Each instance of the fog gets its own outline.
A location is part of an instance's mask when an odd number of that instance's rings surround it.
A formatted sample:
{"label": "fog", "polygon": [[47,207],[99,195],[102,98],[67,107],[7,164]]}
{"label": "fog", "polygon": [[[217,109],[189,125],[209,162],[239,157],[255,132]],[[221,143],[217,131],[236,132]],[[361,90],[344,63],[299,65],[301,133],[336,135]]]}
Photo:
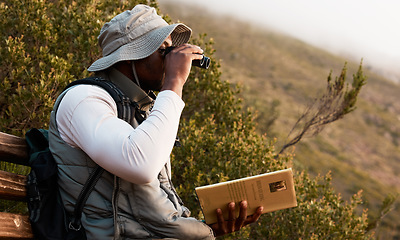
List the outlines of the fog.
{"label": "fog", "polygon": [[278,31],[334,53],[355,61],[363,60],[364,65],[371,67],[393,80],[400,81],[400,0],[337,0],[333,1],[321,0],[249,0],[245,1],[225,0],[207,0],[195,1],[173,0],[160,0],[164,2],[172,2],[178,4],[182,2],[193,4],[204,7],[215,13],[233,16],[252,23]]}

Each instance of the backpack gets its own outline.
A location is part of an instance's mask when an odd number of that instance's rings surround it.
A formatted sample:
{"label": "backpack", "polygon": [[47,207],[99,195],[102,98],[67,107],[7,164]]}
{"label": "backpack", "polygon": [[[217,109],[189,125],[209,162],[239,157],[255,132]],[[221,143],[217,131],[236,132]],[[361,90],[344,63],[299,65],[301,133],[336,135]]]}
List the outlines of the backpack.
{"label": "backpack", "polygon": [[[57,165],[49,149],[48,134],[48,130],[33,128],[27,132],[25,136],[29,152],[29,165],[32,169],[28,175],[27,186],[27,197],[30,220],[35,239],[45,239],[54,240],[58,239],[69,240],[75,239],[77,240],[86,239],[85,231],[81,224],[81,217],[84,206],[92,190],[104,171],[99,165],[93,170],[80,193],[72,215],[67,214],[61,201],[61,197],[58,189],[57,178],[57,174],[58,170]],[[79,84],[88,84],[100,86],[108,92],[117,104],[118,117],[131,124],[133,114],[140,124],[145,118],[139,110],[138,105],[122,93],[113,83],[97,77],[93,77],[75,81],[68,85],[66,89]]]}

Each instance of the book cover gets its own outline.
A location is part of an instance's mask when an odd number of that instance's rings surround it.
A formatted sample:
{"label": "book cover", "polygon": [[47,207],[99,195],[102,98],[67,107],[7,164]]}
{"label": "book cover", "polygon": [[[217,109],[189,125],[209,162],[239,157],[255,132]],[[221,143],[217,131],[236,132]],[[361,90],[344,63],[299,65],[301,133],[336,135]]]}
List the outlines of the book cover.
{"label": "book cover", "polygon": [[[238,206],[241,201],[246,200],[248,203],[247,214],[252,215],[259,206],[263,206],[263,213],[265,213],[280,210],[297,206],[297,202],[294,185],[292,169],[287,169],[248,177],[214,184],[195,188],[206,223],[209,224],[216,223],[217,221],[215,210],[219,207],[222,211],[226,220],[228,217],[228,203],[233,202]],[[239,213],[239,206],[236,209],[236,218]]]}

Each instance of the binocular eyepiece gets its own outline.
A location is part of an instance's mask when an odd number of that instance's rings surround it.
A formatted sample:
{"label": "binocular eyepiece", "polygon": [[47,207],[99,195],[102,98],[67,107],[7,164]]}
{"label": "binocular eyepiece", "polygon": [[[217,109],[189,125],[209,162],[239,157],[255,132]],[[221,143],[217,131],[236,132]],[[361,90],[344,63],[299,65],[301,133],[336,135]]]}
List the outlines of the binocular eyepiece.
{"label": "binocular eyepiece", "polygon": [[[197,59],[192,61],[192,66],[194,66],[205,69],[208,69],[210,65],[210,61],[211,62],[210,58],[203,55],[203,58],[199,60]],[[164,56],[165,56],[175,48],[176,47],[170,46],[172,47],[168,47],[165,49]]]}

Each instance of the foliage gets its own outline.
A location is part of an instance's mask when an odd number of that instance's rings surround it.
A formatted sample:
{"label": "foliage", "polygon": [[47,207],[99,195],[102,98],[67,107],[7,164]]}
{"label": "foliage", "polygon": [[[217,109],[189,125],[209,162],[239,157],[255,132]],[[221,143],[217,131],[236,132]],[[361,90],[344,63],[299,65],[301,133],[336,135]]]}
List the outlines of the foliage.
{"label": "foliage", "polygon": [[[199,216],[200,210],[193,191],[194,187],[261,173],[284,168],[289,157],[282,157],[278,160],[274,160],[274,147],[272,142],[268,143],[266,138],[257,134],[255,130],[254,117],[250,111],[242,111],[241,100],[235,97],[239,89],[231,88],[228,82],[220,81],[219,62],[212,57],[212,64],[208,70],[193,69],[183,94],[186,105],[180,125],[179,137],[182,143],[182,147],[174,149],[172,157],[174,172],[180,174],[175,174],[174,181],[181,196],[193,211],[194,215]],[[192,42],[203,47],[207,54],[211,56],[213,52],[211,42],[206,43],[203,35]]]}
{"label": "foliage", "polygon": [[20,1],[7,0],[0,2],[0,40],[1,44],[0,57],[2,63],[0,69],[0,131],[22,136],[25,130],[34,127],[48,127],[50,112],[58,94],[72,80],[85,77],[89,74],[85,69],[100,56],[96,38],[103,24],[124,9],[132,8],[137,2],[157,6],[156,1],[117,1],[108,0],[104,1],[90,0],[75,1],[71,0],[50,1],[38,0],[24,0]]}
{"label": "foliage", "polygon": [[[220,81],[219,63],[214,58],[212,67],[208,71],[197,69],[193,70],[189,81],[185,87],[184,95],[186,104],[180,129],[180,136],[183,146],[175,149],[173,153],[173,168],[175,175],[174,181],[178,184],[177,189],[195,217],[202,217],[193,189],[197,186],[214,183],[289,167],[292,156],[288,154],[284,155],[275,153],[274,141],[268,142],[267,137],[256,134],[254,120],[254,114],[249,110],[242,110],[241,100],[236,97],[240,89],[236,88],[230,88],[228,82]],[[367,239],[372,238],[374,234],[367,234],[367,212],[365,211],[359,216],[355,214],[357,209],[362,204],[361,191],[354,196],[350,203],[345,202],[332,188],[330,175],[313,179],[303,172],[296,176],[296,190],[299,206],[295,208],[276,212],[263,215],[258,223],[245,230],[225,237],[227,239],[336,239],[344,238],[349,239]],[[204,36],[200,36],[194,43],[203,46],[208,54],[212,54],[213,50],[209,43],[204,42]]]}
{"label": "foliage", "polygon": [[331,177],[329,173],[324,177],[319,176],[312,180],[306,173],[302,172],[296,179],[296,189],[298,204],[297,208],[290,209],[268,214],[257,224],[265,226],[251,237],[253,239],[265,238],[266,239],[373,239],[373,233],[367,235],[365,231],[368,225],[367,220],[367,211],[363,210],[361,216],[355,215],[356,209],[362,202],[361,191],[354,195],[349,203],[342,199],[340,194],[336,194],[331,185]]}
{"label": "foliage", "polygon": [[377,229],[377,232],[381,231],[380,230],[379,226],[381,225],[383,219],[388,213],[394,209],[395,203],[398,198],[399,193],[394,193],[396,194],[391,194],[387,195],[383,201],[381,208],[380,206],[379,216],[380,217],[378,217],[369,223],[369,225],[367,229]]}
{"label": "foliage", "polygon": [[[261,134],[267,133],[269,138],[276,137],[275,148],[280,150],[290,129],[303,111],[316,96],[321,96],[326,88],[327,76],[332,70],[332,82],[338,76],[348,58],[329,53],[324,49],[314,47],[304,42],[273,30],[249,23],[238,18],[215,14],[203,8],[199,8],[188,2],[182,6],[160,0],[160,7],[175,20],[179,20],[187,24],[197,32],[205,32],[214,39],[215,56],[221,59],[222,71],[221,79],[240,84],[241,89],[239,97],[243,97],[243,106],[250,106],[257,111],[256,121],[258,130]],[[368,76],[368,83],[357,97],[356,110],[342,119],[326,126],[322,133],[314,137],[304,137],[295,148],[294,168],[298,171],[305,168],[312,177],[332,170],[333,179],[332,183],[336,191],[341,193],[343,198],[347,200],[360,189],[363,189],[363,207],[368,209],[369,223],[373,223],[379,216],[378,210],[386,194],[396,192],[399,168],[399,135],[400,123],[397,117],[400,112],[400,105],[398,100],[399,84],[392,82],[373,72],[374,67],[365,65],[363,60],[363,73]],[[376,237],[382,239],[396,239],[399,235],[400,209],[398,205],[384,217]],[[349,83],[351,88],[352,73],[357,73],[358,62],[349,61],[346,65]]]}
{"label": "foliage", "polygon": [[345,89],[347,69],[345,64],[339,77],[336,77],[335,81],[332,81],[331,71],[327,79],[327,88],[325,93],[319,98],[314,100],[311,105],[307,108],[303,114],[297,121],[289,134],[290,136],[294,131],[298,130],[298,133],[286,144],[282,148],[279,153],[281,153],[287,148],[294,145],[300,141],[302,137],[307,134],[314,136],[323,130],[326,125],[344,117],[347,114],[355,110],[355,104],[362,87],[366,82],[366,76],[363,75],[362,64],[360,65],[357,73],[353,75],[353,81],[352,86],[349,90],[349,85],[347,84]]}
{"label": "foliage", "polygon": [[[69,82],[90,75],[85,69],[102,54],[97,46],[97,36],[103,24],[124,9],[129,9],[139,3],[147,4],[157,8],[157,2],[153,0],[120,1],[116,2],[111,0],[100,1],[94,0],[83,0],[79,1],[67,0],[52,1],[40,0],[24,0],[18,1],[6,0],[0,2],[0,59],[1,63],[0,68],[0,131],[20,136],[24,135],[27,130],[33,127],[42,128],[48,128],[50,112],[59,93]],[[0,169],[9,170],[19,173],[26,173],[29,169],[3,162],[0,162]],[[0,208],[9,211],[24,211],[18,206],[10,206],[9,202],[3,200],[0,204]]]}
{"label": "foliage", "polygon": [[[58,1],[34,0],[15,1],[7,0],[0,3],[0,13],[3,17],[0,21],[0,56],[2,63],[0,71],[1,82],[0,91],[0,131],[21,135],[31,127],[44,127],[48,125],[50,111],[59,92],[73,79],[85,77],[90,74],[84,69],[100,56],[96,41],[101,26],[112,17],[123,10],[132,8],[136,3],[146,3],[157,7],[157,1],[63,0]],[[293,156],[289,154],[276,154],[273,141],[256,133],[253,112],[242,108],[241,100],[236,97],[240,89],[220,80],[219,62],[213,58],[210,70],[194,69],[184,90],[185,109],[180,126],[180,136],[183,147],[175,149],[171,157],[173,165],[174,181],[180,194],[195,216],[201,218],[201,213],[193,191],[193,187],[290,167]],[[299,207],[263,215],[259,223],[224,238],[229,239],[288,239],[292,238],[319,239],[331,238],[340,239],[367,239],[366,211],[360,215],[356,214],[356,209],[362,203],[360,194],[355,195],[350,203],[345,202],[330,186],[330,176],[312,179],[303,172],[295,175]],[[212,57],[214,52],[211,40],[207,42],[205,34],[191,40],[204,48],[207,55]]]}

